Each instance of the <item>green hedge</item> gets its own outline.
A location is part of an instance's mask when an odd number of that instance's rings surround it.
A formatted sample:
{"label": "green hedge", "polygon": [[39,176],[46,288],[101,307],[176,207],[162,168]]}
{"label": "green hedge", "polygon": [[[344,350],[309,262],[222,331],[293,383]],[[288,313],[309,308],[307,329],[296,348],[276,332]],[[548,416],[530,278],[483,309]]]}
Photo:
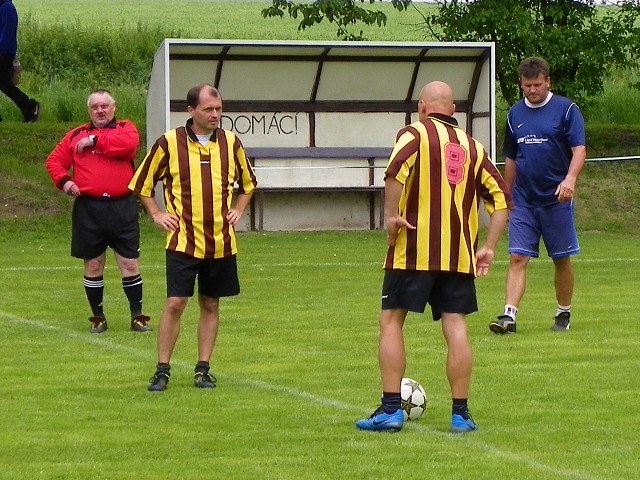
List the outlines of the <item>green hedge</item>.
{"label": "green hedge", "polygon": [[640,155],[640,124],[634,125],[610,125],[588,124],[586,128],[588,151],[589,158],[600,157],[623,156],[635,156]]}

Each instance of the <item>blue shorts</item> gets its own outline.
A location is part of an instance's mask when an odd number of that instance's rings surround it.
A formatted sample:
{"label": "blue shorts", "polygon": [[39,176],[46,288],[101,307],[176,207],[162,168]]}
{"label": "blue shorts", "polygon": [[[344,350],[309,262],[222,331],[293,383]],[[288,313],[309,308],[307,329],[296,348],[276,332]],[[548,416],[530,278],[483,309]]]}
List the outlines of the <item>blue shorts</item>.
{"label": "blue shorts", "polygon": [[554,258],[561,258],[576,254],[580,252],[574,220],[573,201],[569,201],[541,207],[515,207],[510,211],[508,233],[508,250],[509,254],[516,253],[535,258],[539,257],[539,247],[540,237],[543,240],[549,257]]}

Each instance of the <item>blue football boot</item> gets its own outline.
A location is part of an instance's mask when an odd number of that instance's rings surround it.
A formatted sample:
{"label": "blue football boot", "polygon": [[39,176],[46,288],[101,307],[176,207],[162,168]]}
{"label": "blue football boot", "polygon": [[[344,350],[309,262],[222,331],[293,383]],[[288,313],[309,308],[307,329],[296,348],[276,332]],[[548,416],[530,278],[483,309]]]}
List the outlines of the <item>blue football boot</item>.
{"label": "blue football boot", "polygon": [[379,408],[367,419],[358,420],[356,423],[357,428],[362,430],[379,431],[388,431],[393,432],[400,431],[404,422],[404,417],[403,410],[399,409],[391,414],[384,413],[383,408]]}
{"label": "blue football boot", "polygon": [[476,430],[478,430],[478,427],[471,418],[465,419],[459,414],[453,414],[452,416],[451,425],[450,429],[452,433],[464,433]]}

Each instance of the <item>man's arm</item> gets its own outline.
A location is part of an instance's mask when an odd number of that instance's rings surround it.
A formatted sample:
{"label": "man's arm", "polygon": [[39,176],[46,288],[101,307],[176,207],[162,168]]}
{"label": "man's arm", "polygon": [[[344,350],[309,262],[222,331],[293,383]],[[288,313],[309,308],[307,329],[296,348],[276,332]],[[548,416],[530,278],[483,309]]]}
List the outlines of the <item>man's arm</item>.
{"label": "man's arm", "polygon": [[507,157],[505,159],[505,170],[504,179],[510,193],[513,189],[513,184],[515,180],[516,174],[516,163],[514,159]]}
{"label": "man's arm", "polygon": [[580,146],[572,147],[572,157],[566,177],[558,186],[555,192],[560,202],[565,202],[570,200],[573,198],[575,191],[575,187],[577,179],[586,161],[586,146]]}
{"label": "man's arm", "polygon": [[242,216],[252,197],[252,193],[247,194],[243,193],[238,195],[235,205],[231,208],[227,214],[227,219],[233,226],[237,223]]}
{"label": "man's arm", "polygon": [[176,231],[179,227],[179,220],[177,216],[162,211],[159,207],[154,197],[147,197],[139,195],[141,202],[156,225],[158,225],[166,231]]}
{"label": "man's arm", "polygon": [[476,276],[485,276],[487,275],[495,254],[495,248],[498,241],[503,232],[508,220],[508,208],[494,211],[490,218],[489,224],[485,241],[476,254]]}
{"label": "man's arm", "polygon": [[139,136],[138,131],[134,124],[126,119],[122,121],[117,121],[116,129],[106,128],[95,133],[95,139],[91,145],[95,151],[114,158],[128,161],[134,158],[139,144]]}
{"label": "man's arm", "polygon": [[387,245],[394,246],[400,229],[404,227],[415,231],[416,227],[408,223],[407,220],[399,215],[399,204],[403,187],[402,183],[392,177],[388,177],[385,181],[385,224],[387,231]]}
{"label": "man's arm", "polygon": [[67,134],[56,146],[46,159],[45,166],[51,178],[58,189],[62,190],[66,193],[68,193],[69,183],[74,183],[69,172],[73,163],[73,152],[70,146],[69,134]]}

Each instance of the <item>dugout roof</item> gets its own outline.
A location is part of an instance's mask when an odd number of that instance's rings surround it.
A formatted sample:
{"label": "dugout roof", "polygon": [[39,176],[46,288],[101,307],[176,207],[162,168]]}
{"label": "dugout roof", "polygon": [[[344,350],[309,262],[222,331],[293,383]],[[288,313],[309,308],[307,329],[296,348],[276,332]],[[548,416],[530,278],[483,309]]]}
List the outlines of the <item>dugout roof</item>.
{"label": "dugout roof", "polygon": [[485,144],[495,160],[494,44],[490,43],[370,42],[340,42],[174,39],[165,39],[155,54],[147,100],[147,146],[151,145],[162,133],[186,122],[186,93],[192,86],[205,82],[218,86],[223,98],[223,128],[237,131],[250,156],[297,157],[335,149],[337,155],[343,150],[366,149],[376,156],[389,155],[398,129],[416,119],[417,97],[423,85],[435,79],[450,83],[454,91],[457,118],[461,126]]}

